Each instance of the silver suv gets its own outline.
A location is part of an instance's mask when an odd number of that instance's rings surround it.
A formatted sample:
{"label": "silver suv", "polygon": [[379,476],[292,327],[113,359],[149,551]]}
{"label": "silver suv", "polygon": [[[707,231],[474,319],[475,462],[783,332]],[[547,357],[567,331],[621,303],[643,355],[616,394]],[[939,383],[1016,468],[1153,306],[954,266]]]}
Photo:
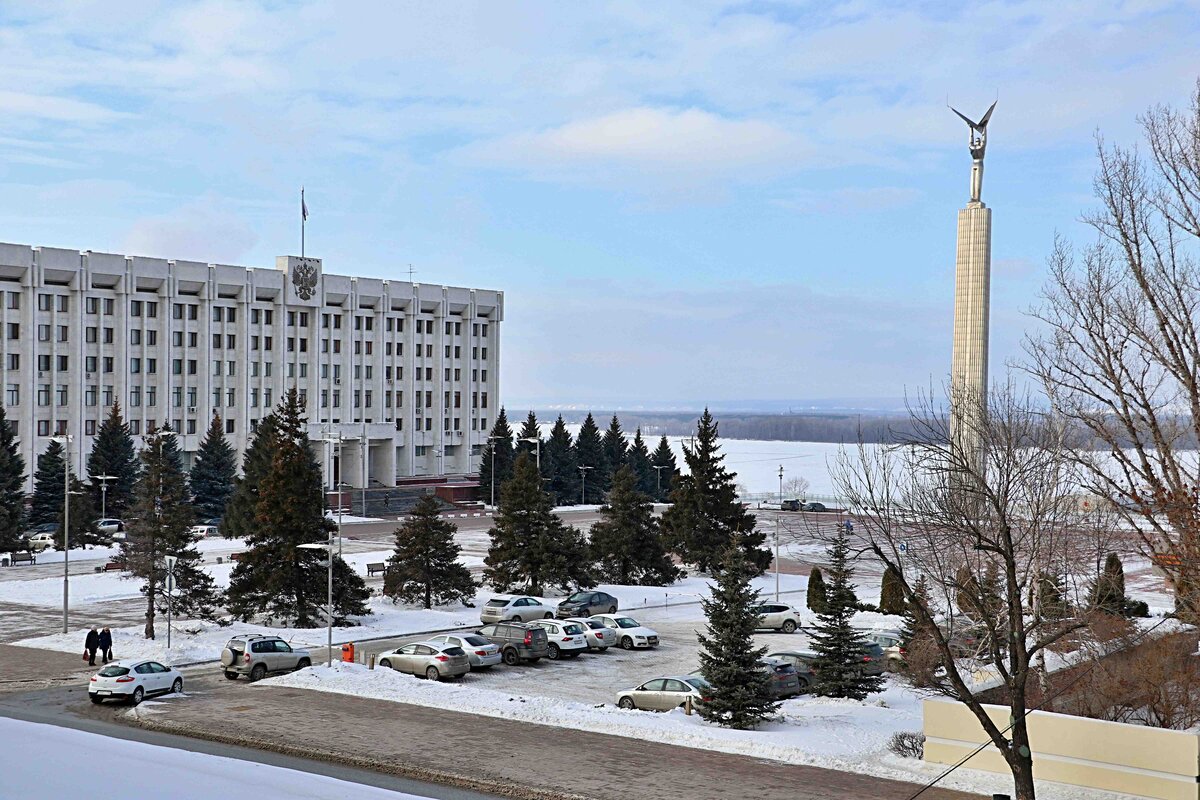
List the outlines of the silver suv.
{"label": "silver suv", "polygon": [[250,634],[236,636],[229,641],[221,655],[221,662],[225,677],[230,680],[235,680],[241,675],[247,675],[251,681],[260,680],[269,673],[291,671],[311,666],[311,656],[307,650],[293,648],[280,637]]}

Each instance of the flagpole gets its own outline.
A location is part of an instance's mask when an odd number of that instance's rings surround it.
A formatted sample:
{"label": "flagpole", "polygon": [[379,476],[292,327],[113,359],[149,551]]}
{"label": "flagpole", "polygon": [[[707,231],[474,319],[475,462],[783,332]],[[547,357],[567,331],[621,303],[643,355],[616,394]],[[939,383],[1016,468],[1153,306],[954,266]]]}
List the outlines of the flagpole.
{"label": "flagpole", "polygon": [[301,197],[302,216],[301,245],[301,256],[304,257],[305,253],[305,228],[306,218],[304,198],[304,189],[302,186]]}

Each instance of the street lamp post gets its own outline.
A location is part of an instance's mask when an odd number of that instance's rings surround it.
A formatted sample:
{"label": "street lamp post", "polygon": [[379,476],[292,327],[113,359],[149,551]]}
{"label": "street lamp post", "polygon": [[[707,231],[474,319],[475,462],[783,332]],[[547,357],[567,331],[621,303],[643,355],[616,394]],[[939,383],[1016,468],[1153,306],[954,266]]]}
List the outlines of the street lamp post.
{"label": "street lamp post", "polygon": [[784,467],[780,465],[778,474],[779,476],[779,501],[782,506],[783,500],[783,487]]}
{"label": "street lamp post", "polygon": [[656,500],[661,497],[661,474],[662,470],[671,468],[667,465],[656,465],[651,467],[656,471]]}
{"label": "street lamp post", "polygon": [[[494,509],[496,504],[495,493],[495,444],[491,444],[491,468],[490,473],[491,485],[490,496],[491,500],[490,504]],[[506,438],[500,436],[488,435],[488,442],[494,442]]]}
{"label": "street lamp post", "polygon": [[106,519],[106,504],[107,482],[110,480],[117,480],[119,476],[100,475],[92,476],[92,481],[100,481],[100,487],[102,496],[101,519]]}
{"label": "street lamp post", "polygon": [[63,578],[63,634],[69,633],[69,513],[70,491],[69,483],[70,465],[70,451],[69,446],[72,440],[72,436],[68,434],[50,437],[52,441],[62,443],[64,448],[63,493],[64,491],[62,534],[64,563]]}
{"label": "street lamp post", "polygon": [[173,600],[173,591],[175,582],[174,569],[178,557],[169,555],[165,556],[166,568],[166,586],[168,599],[167,620],[167,642],[166,646],[169,651],[171,647],[172,622]]}
{"label": "street lamp post", "polygon": [[580,465],[578,468],[581,473],[581,505],[586,505],[586,472],[594,467],[584,465]]}
{"label": "street lamp post", "polygon": [[527,437],[518,440],[524,442],[535,443],[536,447],[536,466],[540,477],[540,450],[541,438]]}
{"label": "street lamp post", "polygon": [[[334,544],[331,532],[328,542],[324,544],[306,544],[298,545],[298,549],[326,550],[327,582],[327,605],[326,609],[327,617],[327,667],[331,667],[332,659],[332,632],[334,613],[332,596],[333,592],[333,550]],[[340,547],[340,529],[339,531],[338,542]]]}
{"label": "street lamp post", "polygon": [[779,603],[780,587],[779,539],[780,520],[777,515],[775,522],[774,542],[775,590],[775,601]]}

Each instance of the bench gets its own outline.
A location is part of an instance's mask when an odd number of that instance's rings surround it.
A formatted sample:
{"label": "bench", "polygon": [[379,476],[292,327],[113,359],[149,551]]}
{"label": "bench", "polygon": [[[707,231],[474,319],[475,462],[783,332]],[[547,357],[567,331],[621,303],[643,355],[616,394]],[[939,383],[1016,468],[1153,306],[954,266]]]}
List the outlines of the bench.
{"label": "bench", "polygon": [[16,552],[9,555],[8,565],[15,566],[19,564],[36,564],[36,557],[34,553],[30,552]]}
{"label": "bench", "polygon": [[232,553],[229,557],[230,562],[236,562],[241,561],[244,553],[238,552]]}
{"label": "bench", "polygon": [[122,571],[126,570],[126,564],[122,561],[110,561],[105,564],[102,569],[103,572],[114,571]]}
{"label": "bench", "polygon": [[367,576],[372,577],[378,574],[385,574],[387,567],[385,562],[367,563]]}

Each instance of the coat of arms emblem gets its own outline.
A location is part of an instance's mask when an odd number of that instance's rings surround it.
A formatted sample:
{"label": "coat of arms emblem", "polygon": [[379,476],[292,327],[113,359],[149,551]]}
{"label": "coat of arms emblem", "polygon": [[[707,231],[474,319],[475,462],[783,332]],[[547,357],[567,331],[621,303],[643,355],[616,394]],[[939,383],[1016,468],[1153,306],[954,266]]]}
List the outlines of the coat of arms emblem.
{"label": "coat of arms emblem", "polygon": [[292,273],[292,280],[297,296],[302,300],[307,301],[313,297],[316,290],[318,275],[318,267],[312,260],[298,260],[293,268]]}

